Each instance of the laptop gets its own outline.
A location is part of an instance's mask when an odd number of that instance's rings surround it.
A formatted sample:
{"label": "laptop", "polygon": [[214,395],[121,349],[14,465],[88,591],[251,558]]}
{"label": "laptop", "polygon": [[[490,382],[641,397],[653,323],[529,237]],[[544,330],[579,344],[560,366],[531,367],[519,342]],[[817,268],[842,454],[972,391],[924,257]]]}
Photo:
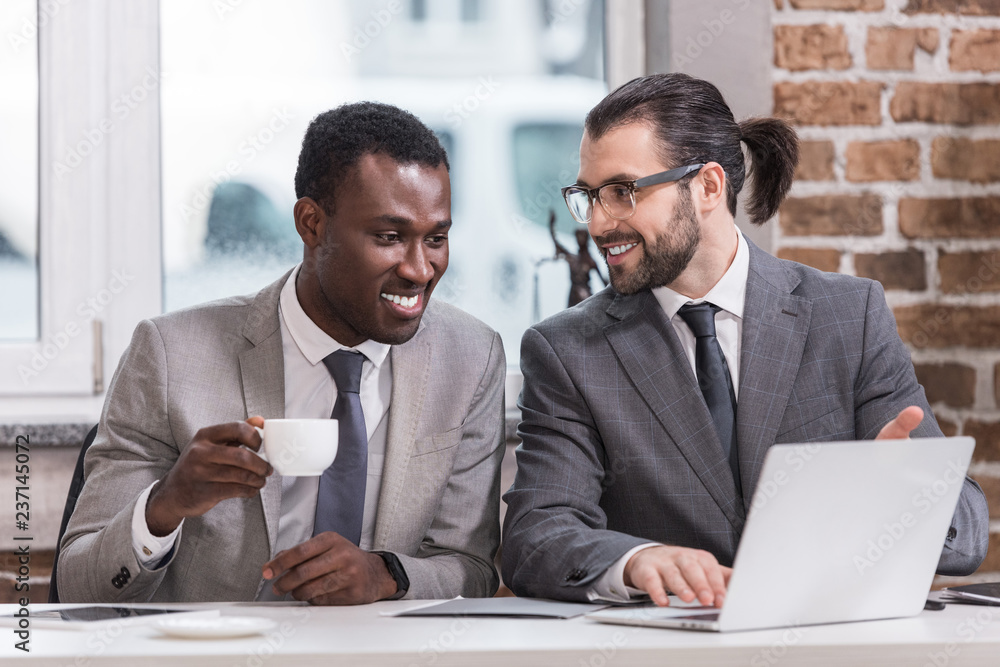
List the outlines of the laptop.
{"label": "laptop", "polygon": [[722,632],[915,616],[923,609],[976,442],[970,436],[905,440],[837,442],[771,446],[766,456],[736,555],[723,608],[616,608],[586,615],[598,622]]}

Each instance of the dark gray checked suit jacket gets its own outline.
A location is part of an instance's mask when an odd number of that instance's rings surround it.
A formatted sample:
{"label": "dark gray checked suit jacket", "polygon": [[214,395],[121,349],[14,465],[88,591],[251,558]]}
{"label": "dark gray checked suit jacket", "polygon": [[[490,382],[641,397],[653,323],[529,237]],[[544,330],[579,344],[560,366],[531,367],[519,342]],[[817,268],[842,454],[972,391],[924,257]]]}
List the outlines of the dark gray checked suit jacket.
{"label": "dark gray checked suit jacket", "polygon": [[[524,377],[517,476],[508,494],[503,544],[503,577],[516,594],[564,599],[584,599],[587,588],[629,548],[652,541],[708,550],[724,565],[731,565],[767,449],[774,443],[870,439],[905,406],[920,405],[927,415],[913,437],[941,435],[878,282],[825,272],[774,258],[752,244],[743,323],[737,429],[743,503],[736,503],[734,482],[691,368],[672,327],[651,291],[625,296],[608,289],[528,330],[522,339],[521,364]],[[939,564],[939,573],[965,574],[975,570],[985,556],[988,537],[988,509],[981,489],[967,478]]]}

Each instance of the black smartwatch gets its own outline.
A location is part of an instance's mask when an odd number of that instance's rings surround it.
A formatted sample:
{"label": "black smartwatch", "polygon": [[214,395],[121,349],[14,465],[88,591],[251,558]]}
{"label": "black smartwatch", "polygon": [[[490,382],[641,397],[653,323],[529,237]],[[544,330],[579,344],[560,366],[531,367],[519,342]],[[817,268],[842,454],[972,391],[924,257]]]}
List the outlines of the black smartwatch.
{"label": "black smartwatch", "polygon": [[391,552],[379,551],[374,551],[373,553],[381,557],[385,564],[388,571],[395,581],[397,585],[397,592],[385,600],[396,600],[402,598],[407,592],[409,588],[409,580],[401,563],[397,556]]}

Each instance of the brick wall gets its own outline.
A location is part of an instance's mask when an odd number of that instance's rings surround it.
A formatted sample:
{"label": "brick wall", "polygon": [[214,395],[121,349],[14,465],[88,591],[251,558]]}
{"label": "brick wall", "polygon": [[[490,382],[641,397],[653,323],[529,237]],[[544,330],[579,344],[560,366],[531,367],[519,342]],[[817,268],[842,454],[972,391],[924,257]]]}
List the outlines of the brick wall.
{"label": "brick wall", "polygon": [[936,415],[945,433],[973,435],[977,442],[972,472],[989,497],[993,527],[990,553],[976,578],[1000,578],[1000,0],[774,0],[773,21],[774,40],[773,99],[775,114],[794,121],[802,139],[802,158],[790,197],[783,206],[773,233],[778,255],[827,270],[871,277],[881,282]]}

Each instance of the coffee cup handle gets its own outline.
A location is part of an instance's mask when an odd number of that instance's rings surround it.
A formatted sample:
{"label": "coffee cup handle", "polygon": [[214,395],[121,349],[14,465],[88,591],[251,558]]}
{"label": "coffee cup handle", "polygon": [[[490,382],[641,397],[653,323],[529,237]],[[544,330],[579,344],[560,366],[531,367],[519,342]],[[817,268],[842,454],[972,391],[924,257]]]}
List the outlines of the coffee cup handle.
{"label": "coffee cup handle", "polygon": [[[265,453],[263,450],[263,442],[261,448],[258,450],[250,450],[261,458],[265,461],[269,461],[268,460]],[[263,441],[264,435],[264,429],[255,426],[255,428]]]}

